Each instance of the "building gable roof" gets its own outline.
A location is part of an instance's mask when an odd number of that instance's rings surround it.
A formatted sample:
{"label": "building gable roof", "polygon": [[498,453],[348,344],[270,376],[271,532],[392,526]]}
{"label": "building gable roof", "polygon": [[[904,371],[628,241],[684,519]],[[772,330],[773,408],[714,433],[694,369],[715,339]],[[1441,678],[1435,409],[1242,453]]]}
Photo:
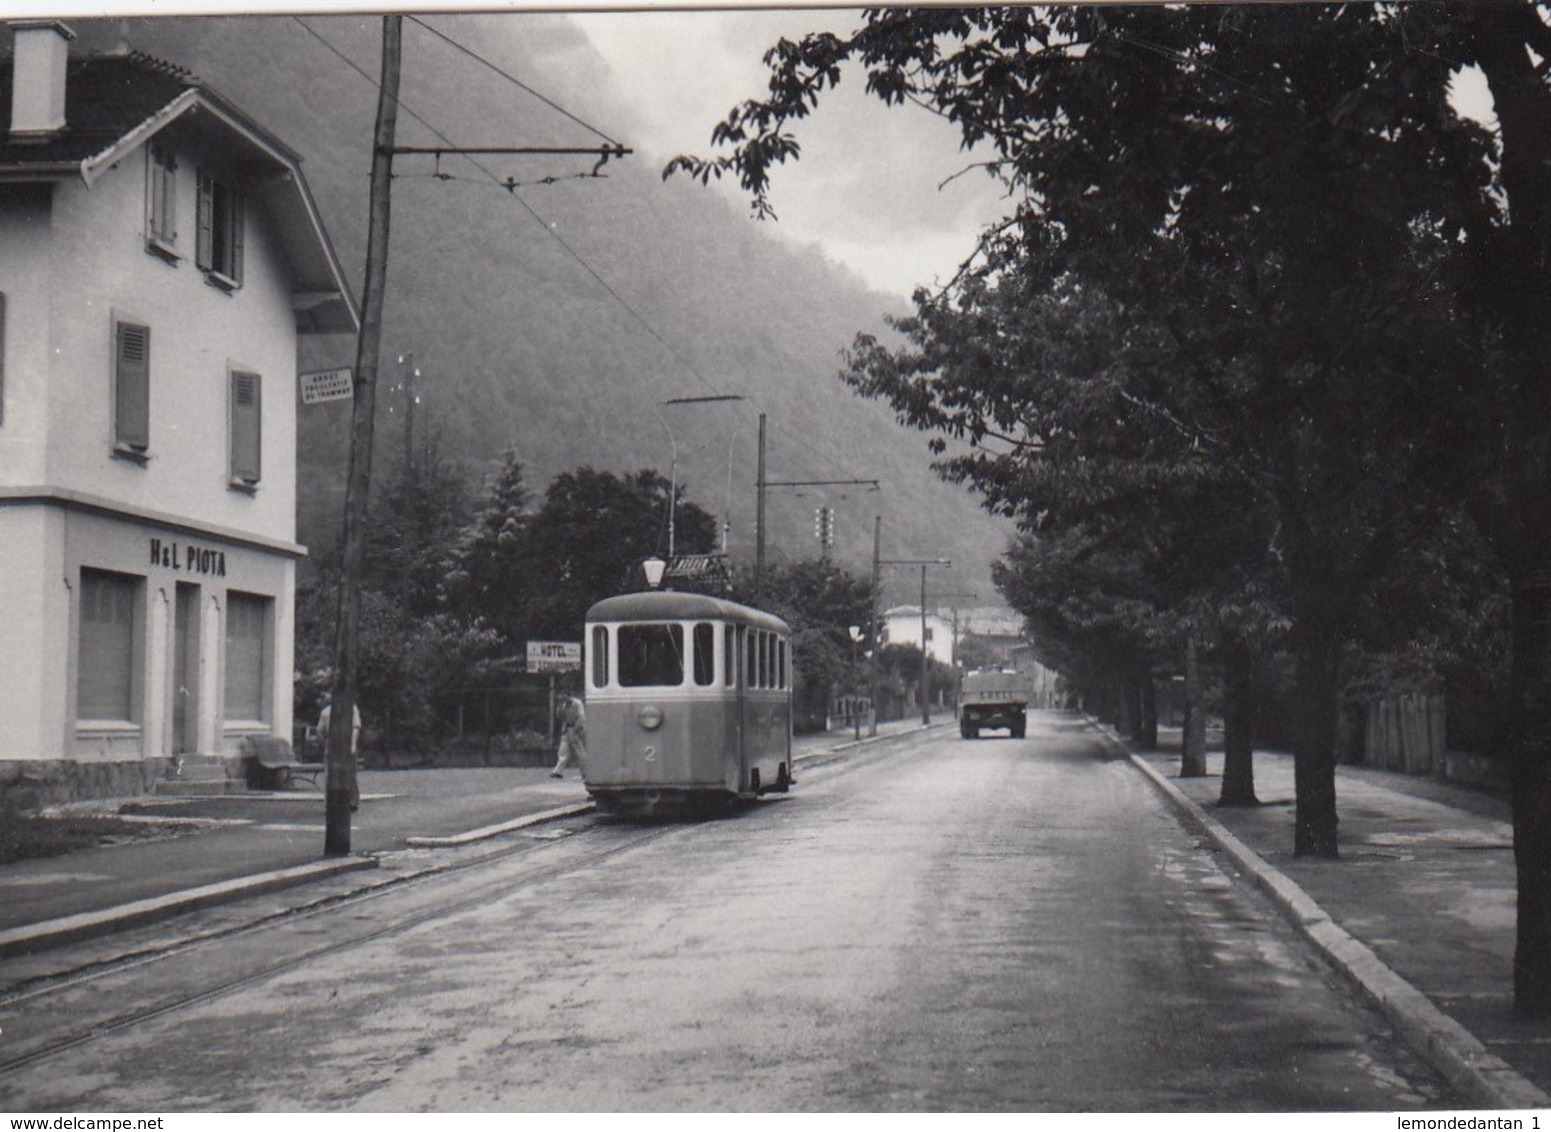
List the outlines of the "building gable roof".
{"label": "building gable roof", "polygon": [[[88,184],[174,121],[197,116],[202,126],[222,132],[259,157],[259,164],[274,175],[265,177],[257,192],[273,221],[292,272],[298,332],[353,333],[359,326],[359,311],[300,169],[301,158],[185,69],[146,54],[133,52],[72,58],[67,65],[65,127],[45,140],[11,141],[0,123],[0,182],[81,179]],[[14,74],[9,59],[0,65],[0,112],[9,115]]]}

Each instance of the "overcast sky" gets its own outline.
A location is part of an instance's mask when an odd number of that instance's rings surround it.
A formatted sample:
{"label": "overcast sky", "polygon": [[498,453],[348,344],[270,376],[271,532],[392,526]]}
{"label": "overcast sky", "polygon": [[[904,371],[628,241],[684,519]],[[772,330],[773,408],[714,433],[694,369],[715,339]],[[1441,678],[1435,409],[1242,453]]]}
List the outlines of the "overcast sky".
{"label": "overcast sky", "polygon": [[[998,187],[978,170],[938,187],[973,160],[959,151],[957,128],[914,106],[888,108],[865,94],[863,75],[849,71],[838,92],[823,101],[817,113],[794,128],[804,151],[801,160],[777,173],[773,196],[780,231],[790,238],[819,245],[877,289],[907,297],[915,286],[946,281],[973,247],[979,229],[1009,208]],[[710,155],[710,131],[735,103],[765,93],[767,73],[760,58],[778,39],[816,30],[846,31],[855,26],[859,12],[769,9],[757,11],[578,13],[573,17],[612,67],[612,80],[641,118],[641,134],[628,142],[658,166],[680,152]],[[726,190],[746,207],[748,201],[731,186]]]}

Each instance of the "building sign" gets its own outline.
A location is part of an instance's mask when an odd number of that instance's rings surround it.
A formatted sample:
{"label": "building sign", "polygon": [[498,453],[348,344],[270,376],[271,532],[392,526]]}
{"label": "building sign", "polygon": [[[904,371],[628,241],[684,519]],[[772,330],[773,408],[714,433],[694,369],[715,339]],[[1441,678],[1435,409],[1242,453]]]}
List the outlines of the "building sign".
{"label": "building sign", "polygon": [[332,370],[301,374],[299,378],[302,403],[308,405],[353,398],[353,376],[350,367]]}
{"label": "building sign", "polygon": [[149,542],[150,566],[188,573],[222,577],[226,576],[226,557],[224,551],[203,547],[193,543],[151,538]]}
{"label": "building sign", "polygon": [[526,669],[530,672],[565,672],[580,670],[582,662],[582,642],[528,641],[526,645]]}

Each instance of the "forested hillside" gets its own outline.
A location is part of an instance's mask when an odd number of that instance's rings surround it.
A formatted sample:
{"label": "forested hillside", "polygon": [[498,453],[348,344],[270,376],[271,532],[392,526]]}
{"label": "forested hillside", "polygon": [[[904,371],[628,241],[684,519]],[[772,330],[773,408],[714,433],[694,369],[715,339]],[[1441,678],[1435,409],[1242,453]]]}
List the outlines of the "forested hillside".
{"label": "forested hillside", "polygon": [[[397,158],[379,417],[379,461],[396,460],[403,438],[397,355],[411,352],[420,371],[416,437],[431,436],[477,480],[492,470],[507,447],[517,451],[535,485],[580,464],[621,472],[649,466],[669,475],[673,439],[689,496],[717,515],[731,514],[733,552],[753,554],[757,416],[767,414],[770,479],[878,479],[883,492],[838,488],[770,491],[770,555],[776,561],[814,554],[813,509],[823,502],[837,508],[837,557],[864,571],[872,550],[872,515],[883,514],[885,556],[948,556],[959,566],[950,588],[988,590],[984,565],[1003,550],[1006,531],[961,490],[936,479],[922,438],[899,427],[884,407],[854,398],[836,377],[840,353],[859,330],[881,332],[883,311],[904,309],[904,300],[874,293],[816,249],[795,246],[735,204],[681,178],[661,181],[659,163],[639,155],[608,162],[594,179],[590,157],[500,157]],[[81,49],[101,49],[122,41],[185,66],[302,154],[306,173],[348,272],[358,281],[364,259],[370,141],[381,28],[375,17],[275,18],[80,21]],[[414,24],[406,21],[399,145],[596,146],[601,138]],[[433,25],[624,145],[630,145],[630,107],[609,104],[606,65],[565,16],[438,16]],[[332,405],[302,411],[300,538],[317,549],[331,543],[338,528],[348,407]],[[304,369],[351,364],[354,343],[340,338],[307,348]],[[665,398],[740,393],[742,404],[660,408]],[[907,576],[885,598],[906,601],[912,591]]]}

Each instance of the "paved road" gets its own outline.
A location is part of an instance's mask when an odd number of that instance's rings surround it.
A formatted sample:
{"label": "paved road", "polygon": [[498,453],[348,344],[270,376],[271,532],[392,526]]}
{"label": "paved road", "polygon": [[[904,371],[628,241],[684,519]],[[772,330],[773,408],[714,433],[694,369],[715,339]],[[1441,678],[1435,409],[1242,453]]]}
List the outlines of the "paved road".
{"label": "paved road", "polygon": [[[889,744],[804,773],[795,793],[721,821],[653,827],[600,823],[459,876],[244,942],[180,957],[177,975],[126,976],[188,987],[237,975],[252,958],[367,931],[373,938],[203,1003],[136,1025],[12,1074],[0,1083],[9,1105],[41,1109],[684,1110],[1380,1110],[1460,1106],[1258,897],[1233,883],[1127,762],[1112,758],[1071,718],[1033,714],[1027,740],[931,738]],[[93,990],[95,1001],[136,993],[132,981]]]}

